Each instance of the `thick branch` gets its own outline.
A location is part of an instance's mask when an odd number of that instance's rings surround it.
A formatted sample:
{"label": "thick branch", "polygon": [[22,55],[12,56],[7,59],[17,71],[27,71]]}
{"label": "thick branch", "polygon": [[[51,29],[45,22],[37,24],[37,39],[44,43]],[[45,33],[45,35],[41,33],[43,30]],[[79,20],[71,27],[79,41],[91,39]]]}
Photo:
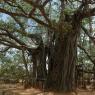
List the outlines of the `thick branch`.
{"label": "thick branch", "polygon": [[38,23],[46,27],[53,29],[56,29],[54,28],[48,24],[46,23],[45,23],[37,18],[33,17],[35,16],[30,16],[20,13],[16,13],[10,12],[4,9],[0,8],[0,12],[3,13],[7,14],[13,18],[13,17],[17,16],[21,17],[30,18],[37,22]]}
{"label": "thick branch", "polygon": [[95,45],[95,38],[91,36],[91,35],[88,31],[84,26],[81,26],[82,29],[85,33],[91,40]]}
{"label": "thick branch", "polygon": [[0,28],[1,30],[6,31],[7,34],[9,38],[13,39],[14,40],[19,44],[22,45],[26,45],[26,44],[17,38],[13,35],[11,34],[13,33],[9,33],[11,32],[6,29]]}
{"label": "thick branch", "polygon": [[0,44],[13,48],[15,48],[21,50],[21,47],[13,44],[6,43],[2,41],[0,41]]}
{"label": "thick branch", "polygon": [[94,61],[88,53],[81,45],[77,45],[80,49],[84,51],[84,52],[93,64],[94,64]]}
{"label": "thick branch", "polygon": [[85,10],[81,11],[81,19],[87,18],[91,16],[95,16],[95,8],[91,9],[88,10],[90,11],[83,11]]}
{"label": "thick branch", "polygon": [[47,14],[46,14],[44,9],[45,5],[51,0],[47,0],[42,4],[44,5],[41,5],[39,4],[40,0],[38,0],[35,2],[28,0],[23,0],[29,4],[31,4],[34,8],[30,11],[29,16],[31,17],[34,12],[36,9],[37,7],[39,9],[42,15],[48,23],[49,24],[51,25],[51,23],[48,17],[47,18]]}
{"label": "thick branch", "polygon": [[7,14],[11,16],[20,16],[28,18],[26,17],[28,16],[22,13],[18,13],[10,12],[2,8],[0,8],[0,12],[3,13]]}

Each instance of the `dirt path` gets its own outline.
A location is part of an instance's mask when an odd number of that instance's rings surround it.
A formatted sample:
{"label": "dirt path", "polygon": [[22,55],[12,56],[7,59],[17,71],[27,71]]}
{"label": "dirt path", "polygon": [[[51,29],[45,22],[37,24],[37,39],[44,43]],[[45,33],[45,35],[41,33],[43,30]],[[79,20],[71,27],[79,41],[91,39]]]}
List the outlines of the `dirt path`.
{"label": "dirt path", "polygon": [[[32,88],[24,90],[26,89],[22,88],[24,87],[19,84],[14,85],[10,84],[11,85],[7,84],[0,84],[0,95],[95,95],[95,91],[87,90],[79,90],[78,88],[77,93],[71,92],[73,93],[61,93],[47,92],[43,92],[43,91],[39,89],[36,89]],[[3,93],[5,94],[2,94]]]}

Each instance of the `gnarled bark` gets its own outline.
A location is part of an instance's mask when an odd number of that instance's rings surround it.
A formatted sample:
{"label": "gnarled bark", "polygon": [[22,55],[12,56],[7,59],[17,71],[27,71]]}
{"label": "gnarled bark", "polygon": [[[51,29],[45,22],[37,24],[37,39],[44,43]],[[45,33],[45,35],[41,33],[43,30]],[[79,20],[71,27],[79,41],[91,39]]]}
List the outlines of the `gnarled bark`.
{"label": "gnarled bark", "polygon": [[72,31],[65,34],[64,32],[65,32],[66,31],[62,30],[63,32],[59,32],[57,35],[57,39],[55,41],[54,52],[53,57],[49,64],[50,67],[49,68],[50,71],[48,71],[47,82],[46,87],[48,88],[64,91],[72,91],[74,86],[75,86],[75,67],[77,55],[77,41],[78,35],[77,31],[78,33],[80,29],[80,25],[76,26],[78,27],[74,27],[74,30],[70,30]]}

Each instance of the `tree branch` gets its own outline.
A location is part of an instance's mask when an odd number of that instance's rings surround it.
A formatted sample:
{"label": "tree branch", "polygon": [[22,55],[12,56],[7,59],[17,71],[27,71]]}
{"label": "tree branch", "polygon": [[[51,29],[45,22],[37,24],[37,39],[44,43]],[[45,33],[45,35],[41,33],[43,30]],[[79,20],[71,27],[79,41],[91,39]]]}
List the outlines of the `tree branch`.
{"label": "tree branch", "polygon": [[81,26],[82,29],[85,33],[91,40],[95,45],[95,38],[91,36],[91,35],[88,31],[84,26]]}
{"label": "tree branch", "polygon": [[0,12],[3,13],[7,14],[13,18],[13,17],[17,16],[21,17],[30,18],[37,22],[38,23],[46,27],[54,29],[54,28],[49,25],[46,23],[45,23],[42,21],[38,19],[33,16],[29,16],[21,13],[16,13],[10,12],[4,9],[0,8]]}
{"label": "tree branch", "polygon": [[1,53],[8,51],[11,47],[7,46],[9,47],[5,47],[4,49],[0,50]]}
{"label": "tree branch", "polygon": [[80,13],[81,16],[81,19],[87,18],[91,16],[95,16],[95,8],[91,9],[88,10],[90,11],[84,11],[86,10],[81,11],[81,15]]}
{"label": "tree branch", "polygon": [[26,44],[14,36],[13,36],[11,32],[6,29],[0,28],[1,30],[6,31],[7,34],[9,38],[13,39],[14,40],[19,44],[22,45],[26,45]]}
{"label": "tree branch", "polygon": [[13,48],[20,49],[18,50],[22,50],[23,49],[19,46],[12,44],[6,43],[0,40],[0,44]]}
{"label": "tree branch", "polygon": [[78,44],[77,46],[82,50],[84,51],[84,52],[93,64],[94,64],[94,61],[88,53],[82,46]]}

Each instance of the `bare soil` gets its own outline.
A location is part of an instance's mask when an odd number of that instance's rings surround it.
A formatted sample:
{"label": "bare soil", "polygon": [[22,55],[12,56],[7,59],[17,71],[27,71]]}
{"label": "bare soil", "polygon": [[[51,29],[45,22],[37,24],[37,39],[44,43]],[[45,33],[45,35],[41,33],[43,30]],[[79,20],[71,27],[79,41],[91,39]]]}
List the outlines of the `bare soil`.
{"label": "bare soil", "polygon": [[[12,84],[0,84],[0,94],[1,92],[5,93],[9,93],[7,94],[3,94],[6,95],[95,95],[95,90],[87,89],[85,90],[81,89],[77,89],[76,91],[69,93],[64,93],[50,92],[52,91],[48,92],[47,92],[42,89],[36,89],[34,88],[26,89],[25,90],[23,86],[19,84],[14,84],[16,85]],[[2,95],[1,93],[0,95]]]}

